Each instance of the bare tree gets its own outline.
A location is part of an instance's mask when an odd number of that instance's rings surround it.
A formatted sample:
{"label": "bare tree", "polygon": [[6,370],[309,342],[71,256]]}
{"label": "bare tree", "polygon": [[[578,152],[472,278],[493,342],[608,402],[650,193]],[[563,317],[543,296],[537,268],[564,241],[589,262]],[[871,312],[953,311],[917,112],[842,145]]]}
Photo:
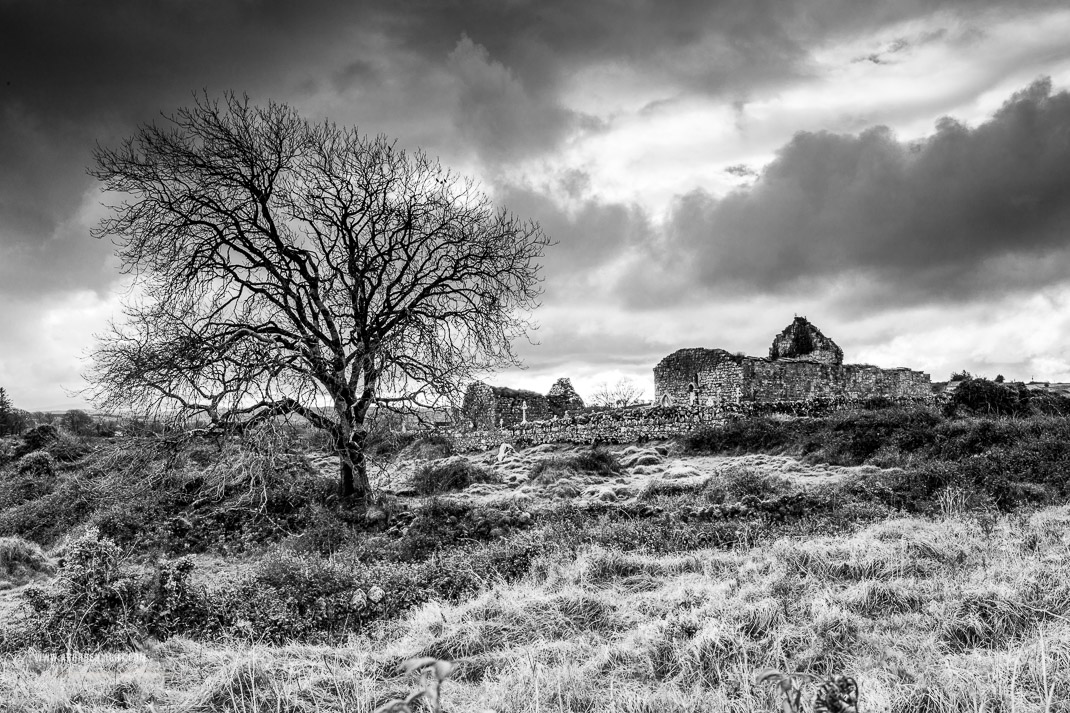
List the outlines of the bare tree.
{"label": "bare tree", "polygon": [[366,498],[370,491],[364,452],[369,414],[379,409],[432,405],[452,396],[475,373],[518,362],[511,343],[532,328],[530,317],[541,291],[539,260],[549,242],[538,226],[496,207],[472,180],[457,176],[421,152],[407,153],[383,137],[367,138],[353,129],[307,122],[286,105],[255,106],[230,94],[221,102],[202,97],[159,124],[146,125],[116,149],[97,147],[91,174],[103,182],[103,189],[127,195],[96,228],[95,237],[112,237],[124,270],[136,276],[136,286],[122,321],[97,343],[88,375],[99,404],[184,419],[201,418],[220,428],[296,413],[330,434],[340,457],[340,493]]}
{"label": "bare tree", "polygon": [[610,407],[622,407],[634,405],[640,403],[644,395],[643,389],[633,381],[624,377],[611,386],[604,382],[598,385],[590,401],[595,405]]}

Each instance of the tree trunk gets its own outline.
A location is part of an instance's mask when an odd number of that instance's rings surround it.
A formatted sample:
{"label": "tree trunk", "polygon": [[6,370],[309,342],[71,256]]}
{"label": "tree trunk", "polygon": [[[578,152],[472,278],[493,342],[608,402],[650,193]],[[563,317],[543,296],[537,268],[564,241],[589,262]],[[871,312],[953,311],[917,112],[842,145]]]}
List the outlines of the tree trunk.
{"label": "tree trunk", "polygon": [[356,431],[348,438],[339,438],[336,445],[340,460],[340,472],[339,493],[342,498],[357,497],[362,501],[366,502],[371,492],[370,484],[367,473],[367,466],[364,450],[366,435],[363,431]]}

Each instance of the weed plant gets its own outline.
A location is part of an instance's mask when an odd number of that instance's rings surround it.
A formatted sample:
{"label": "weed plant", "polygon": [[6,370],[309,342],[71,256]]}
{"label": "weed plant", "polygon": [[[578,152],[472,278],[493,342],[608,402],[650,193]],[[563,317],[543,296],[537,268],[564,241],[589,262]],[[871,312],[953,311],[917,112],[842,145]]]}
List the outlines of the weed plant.
{"label": "weed plant", "polygon": [[435,495],[447,492],[462,490],[472,484],[494,482],[495,478],[488,470],[463,458],[457,458],[443,461],[428,463],[420,467],[416,472],[412,480],[413,487],[419,495]]}
{"label": "weed plant", "polygon": [[620,475],[622,467],[617,457],[604,448],[582,449],[573,455],[547,458],[540,461],[531,469],[530,477],[531,482],[544,485],[551,484],[563,478],[572,477],[578,474],[595,476],[604,478]]}

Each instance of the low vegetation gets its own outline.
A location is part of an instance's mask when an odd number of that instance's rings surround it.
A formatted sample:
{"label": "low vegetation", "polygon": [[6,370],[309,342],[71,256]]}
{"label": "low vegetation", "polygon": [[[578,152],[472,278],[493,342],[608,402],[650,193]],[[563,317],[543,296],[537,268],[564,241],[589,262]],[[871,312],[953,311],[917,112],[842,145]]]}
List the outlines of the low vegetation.
{"label": "low vegetation", "polygon": [[[777,471],[713,460],[709,477],[655,477],[633,498],[605,501],[523,497],[481,501],[469,486],[493,480],[491,470],[450,454],[450,444],[414,438],[389,449],[416,462],[413,497],[384,496],[366,510],[341,506],[315,452],[296,432],[251,432],[243,441],[178,443],[159,437],[89,442],[65,433],[0,466],[0,575],[13,589],[0,595],[0,698],[14,711],[175,707],[192,711],[372,711],[421,688],[414,674],[396,673],[404,660],[448,660],[457,666],[440,686],[445,710],[759,710],[823,710],[818,702],[850,701],[851,679],[857,684],[860,711],[1058,710],[1070,696],[1070,578],[1066,473],[1070,472],[1070,418],[953,416],[941,411],[883,409],[814,419],[757,419],[693,435],[684,446],[694,453],[779,453],[841,469],[837,477],[811,482]],[[526,482],[536,489],[568,481],[607,482],[666,458],[667,450],[575,449],[542,453]],[[74,442],[84,455],[66,461],[52,451]]]}

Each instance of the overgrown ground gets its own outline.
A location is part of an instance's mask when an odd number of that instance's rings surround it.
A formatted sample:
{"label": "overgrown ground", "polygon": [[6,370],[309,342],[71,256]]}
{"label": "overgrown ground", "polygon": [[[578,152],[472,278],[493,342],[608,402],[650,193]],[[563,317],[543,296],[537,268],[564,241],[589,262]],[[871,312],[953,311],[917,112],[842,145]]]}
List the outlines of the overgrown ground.
{"label": "overgrown ground", "polygon": [[0,699],[12,711],[124,710],[369,711],[417,684],[396,671],[403,660],[427,655],[460,663],[442,690],[447,711],[778,710],[773,688],[754,684],[755,673],[768,667],[820,677],[839,672],[857,678],[865,711],[1070,710],[1070,509],[1065,505],[1070,423],[1061,418],[952,419],[930,412],[875,411],[821,419],[751,421],[684,441],[607,450],[531,448],[498,461],[497,452],[458,458],[436,439],[406,444],[379,481],[400,492],[359,513],[331,499],[328,458],[298,453],[286,439],[148,453],[144,443],[50,444],[53,464],[8,458],[0,501],[0,565],[7,582]]}

